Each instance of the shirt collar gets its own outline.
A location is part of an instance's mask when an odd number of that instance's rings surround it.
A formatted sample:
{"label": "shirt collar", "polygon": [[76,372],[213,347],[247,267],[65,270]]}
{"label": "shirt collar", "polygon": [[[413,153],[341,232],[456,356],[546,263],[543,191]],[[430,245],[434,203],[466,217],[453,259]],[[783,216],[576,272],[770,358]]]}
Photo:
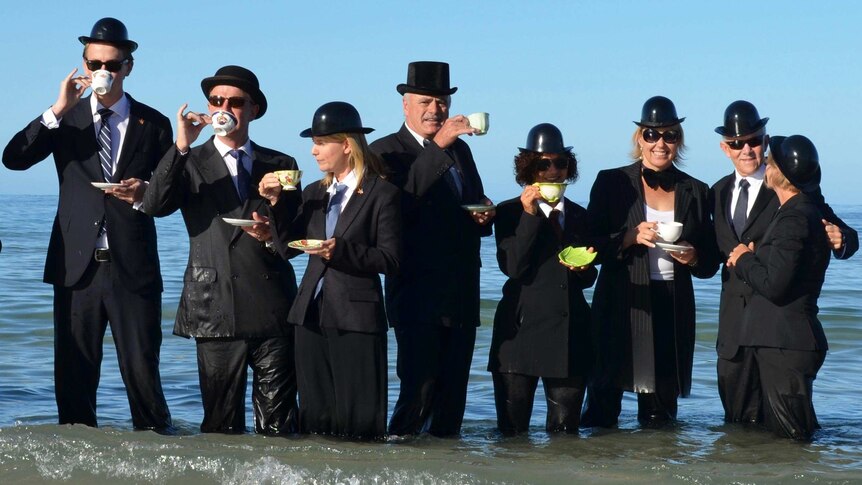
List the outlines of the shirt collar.
{"label": "shirt collar", "polygon": [[[118,119],[125,119],[129,117],[130,113],[130,104],[128,98],[124,92],[122,97],[115,103],[111,106],[107,107],[116,115]],[[98,111],[103,108],[105,108],[99,101],[95,95],[91,95],[90,98],[91,112],[94,117],[98,116]]]}
{"label": "shirt collar", "polygon": [[416,140],[419,145],[424,148],[425,146],[424,144],[425,138],[420,135],[411,129],[407,123],[405,121],[404,125],[410,133]]}
{"label": "shirt collar", "polygon": [[327,192],[331,195],[334,195],[336,192],[336,185],[346,185],[351,193],[355,190],[358,180],[357,174],[354,168],[342,181],[336,181],[333,176],[333,183],[327,188]]}
{"label": "shirt collar", "polygon": [[744,178],[752,181],[762,182],[764,178],[765,170],[765,162],[760,165],[754,173],[748,176],[744,177],[737,172],[739,171],[735,171],[735,186],[738,186],[740,180]]}
{"label": "shirt collar", "polygon": [[[223,159],[227,155],[229,151],[234,149],[227,145],[216,135],[213,139],[214,145],[217,150]],[[252,153],[251,142],[249,138],[245,143],[245,144],[238,148],[247,156],[250,161],[252,158]]]}
{"label": "shirt collar", "polygon": [[539,200],[538,203],[539,207],[545,215],[547,217],[549,217],[552,210],[555,209],[559,211],[561,216],[565,214],[565,198],[561,198],[557,203],[557,205],[553,207],[544,200]]}

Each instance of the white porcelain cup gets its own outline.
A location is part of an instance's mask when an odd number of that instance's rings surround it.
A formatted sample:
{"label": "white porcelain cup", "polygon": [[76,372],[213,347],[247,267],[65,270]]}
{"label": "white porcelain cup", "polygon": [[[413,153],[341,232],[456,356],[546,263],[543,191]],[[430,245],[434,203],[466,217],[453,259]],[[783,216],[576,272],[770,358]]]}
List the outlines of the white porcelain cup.
{"label": "white porcelain cup", "polygon": [[683,227],[683,224],[679,222],[658,222],[656,231],[659,236],[664,242],[673,243],[677,241],[681,235]]}
{"label": "white porcelain cup", "polygon": [[283,188],[291,187],[294,190],[300,181],[302,174],[302,170],[280,170],[274,172]]}
{"label": "white porcelain cup", "polygon": [[232,113],[225,111],[217,111],[210,114],[215,135],[224,136],[235,130],[237,123],[237,119]]}
{"label": "white porcelain cup", "polygon": [[477,112],[467,116],[470,126],[475,129],[479,131],[474,134],[479,135],[483,135],[487,133],[489,128],[489,113],[485,112]]}
{"label": "white porcelain cup", "polygon": [[98,95],[103,95],[111,91],[113,80],[113,74],[106,70],[97,70],[92,72],[91,81],[91,88],[94,93]]}

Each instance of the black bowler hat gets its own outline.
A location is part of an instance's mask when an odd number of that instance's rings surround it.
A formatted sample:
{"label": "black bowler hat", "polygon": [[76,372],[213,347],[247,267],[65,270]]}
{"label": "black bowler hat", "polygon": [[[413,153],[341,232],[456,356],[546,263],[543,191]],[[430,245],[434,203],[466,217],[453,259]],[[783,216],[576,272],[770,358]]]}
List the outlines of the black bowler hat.
{"label": "black bowler hat", "polygon": [[669,99],[662,96],[654,96],[646,101],[643,106],[640,122],[634,121],[638,126],[649,128],[657,128],[676,125],[683,122],[685,118],[678,118],[674,103]]}
{"label": "black bowler hat", "polygon": [[78,39],[84,45],[95,42],[100,43],[105,43],[128,48],[130,52],[134,52],[138,46],[136,42],[129,40],[126,26],[120,21],[114,18],[106,17],[97,21],[92,28],[90,36],[79,36]]}
{"label": "black bowler hat", "polygon": [[807,137],[800,135],[793,135],[788,137],[780,136],[770,137],[769,146],[770,155],[785,178],[802,192],[810,192],[818,187],[821,177],[818,153],[815,146]]}
{"label": "black bowler hat", "polygon": [[750,102],[742,100],[738,100],[730,104],[726,109],[724,115],[724,125],[719,127],[715,128],[715,132],[725,137],[735,138],[741,137],[755,133],[762,129],[767,123],[769,119],[768,117],[761,119],[756,107]]}
{"label": "black bowler hat", "polygon": [[227,85],[237,87],[248,93],[254,102],[259,106],[259,110],[256,119],[262,118],[267,108],[267,101],[264,95],[260,89],[258,79],[253,72],[240,66],[233,65],[229,65],[218,69],[214,76],[206,78],[201,81],[202,92],[208,97],[211,91],[215,86],[222,85]]}
{"label": "black bowler hat", "polygon": [[362,127],[361,117],[355,107],[348,103],[339,101],[327,103],[318,108],[314,114],[311,128],[306,129],[301,132],[299,136],[307,138],[317,136],[325,136],[338,133],[361,133],[366,134],[375,130],[372,128]]}
{"label": "black bowler hat", "polygon": [[522,152],[530,152],[554,154],[562,154],[567,152],[573,148],[564,146],[562,135],[560,131],[555,125],[548,123],[542,123],[533,127],[528,134],[525,148],[518,148]]}
{"label": "black bowler hat", "polygon": [[411,62],[408,66],[407,82],[398,85],[396,89],[400,94],[413,93],[424,95],[437,96],[450,95],[456,92],[458,88],[454,87],[450,88],[449,64],[444,62],[424,61]]}

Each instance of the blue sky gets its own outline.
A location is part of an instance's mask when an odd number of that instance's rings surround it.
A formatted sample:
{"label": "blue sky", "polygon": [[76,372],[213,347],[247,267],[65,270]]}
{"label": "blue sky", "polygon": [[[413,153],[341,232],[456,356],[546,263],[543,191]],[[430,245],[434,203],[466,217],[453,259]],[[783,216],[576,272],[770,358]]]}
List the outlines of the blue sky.
{"label": "blue sky", "polygon": [[[357,2],[329,1],[168,2],[12,2],[4,6],[5,28],[0,43],[0,55],[7,70],[7,101],[0,122],[0,137],[5,142],[56,99],[59,83],[70,70],[81,65],[81,47],[76,37],[87,34],[98,17],[113,16],[125,21],[132,39],[139,43],[134,71],[125,85],[129,93],[173,118],[178,107],[185,102],[201,112],[206,106],[198,83],[224,64],[240,64],[255,71],[269,100],[269,112],[250,126],[255,142],[294,155],[309,177],[316,174],[308,140],[299,137],[319,105],[332,100],[348,101],[358,107],[365,125],[376,128],[370,140],[397,130],[404,119],[395,86],[406,80],[406,66],[412,60],[439,60],[451,63],[452,84],[460,88],[453,98],[452,113],[490,112],[491,128],[487,136],[468,138],[489,196],[497,202],[520,193],[512,174],[512,159],[532,126],[545,121],[556,124],[581,160],[581,179],[566,195],[585,202],[597,171],[627,164],[630,136],[644,100],[659,93],[672,99],[683,117],[689,151],[684,169],[710,185],[732,170],[730,162],[720,151],[714,128],[721,124],[724,108],[735,99],[748,99],[770,120],[770,134],[805,134],[817,144],[823,168],[823,188],[830,203],[856,203],[860,170],[854,143],[859,138],[862,68],[860,60],[862,6],[852,1],[816,2],[786,1],[742,2],[646,1],[513,1]],[[50,159],[23,173],[0,168],[0,194],[56,194],[57,179]]]}

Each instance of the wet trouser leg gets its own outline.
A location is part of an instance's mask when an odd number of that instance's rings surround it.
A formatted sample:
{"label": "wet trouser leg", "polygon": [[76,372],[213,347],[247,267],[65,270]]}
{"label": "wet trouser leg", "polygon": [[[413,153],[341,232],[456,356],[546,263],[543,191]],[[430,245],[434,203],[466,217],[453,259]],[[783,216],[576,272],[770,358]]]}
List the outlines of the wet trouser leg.
{"label": "wet trouser leg", "polygon": [[733,359],[726,359],[719,357],[717,362],[718,390],[725,413],[724,421],[731,422],[758,423],[763,421],[762,410],[760,375],[753,347],[740,347]]}
{"label": "wet trouser leg", "polygon": [[527,431],[533,407],[535,393],[538,382],[538,377],[519,374],[492,372],[498,428],[503,435],[512,435]]}
{"label": "wet trouser leg", "polygon": [[754,349],[759,369],[763,394],[763,411],[765,424],[771,431],[796,440],[810,440],[815,430],[819,428],[812,400],[813,382],[825,359],[826,351],[805,351],[758,347]]}

